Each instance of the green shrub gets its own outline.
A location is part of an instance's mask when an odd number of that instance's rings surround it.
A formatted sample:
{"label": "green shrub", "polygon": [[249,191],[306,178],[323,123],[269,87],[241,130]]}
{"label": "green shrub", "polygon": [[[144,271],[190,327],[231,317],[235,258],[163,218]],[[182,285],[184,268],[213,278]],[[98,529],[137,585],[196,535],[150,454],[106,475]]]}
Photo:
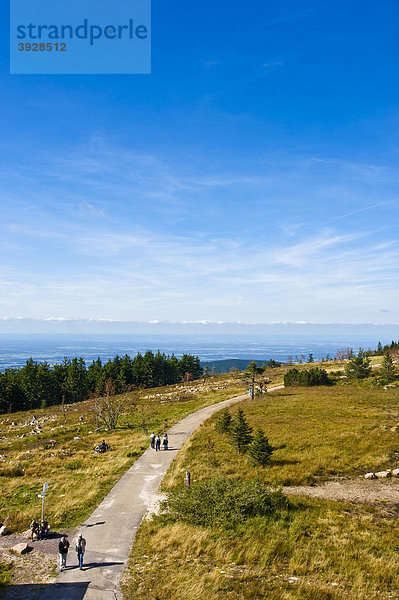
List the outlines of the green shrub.
{"label": "green shrub", "polygon": [[299,370],[295,368],[290,369],[284,376],[284,384],[286,387],[291,386],[307,386],[330,385],[332,382],[327,373],[324,369],[317,367],[314,368]]}
{"label": "green shrub", "polygon": [[170,491],[166,500],[161,503],[161,512],[170,520],[183,522],[187,524],[211,527],[218,525],[233,527],[244,520],[252,517],[268,515],[287,505],[287,500],[280,490],[272,490],[258,479],[254,479],[250,481],[244,481],[222,477],[204,480],[189,486]]}

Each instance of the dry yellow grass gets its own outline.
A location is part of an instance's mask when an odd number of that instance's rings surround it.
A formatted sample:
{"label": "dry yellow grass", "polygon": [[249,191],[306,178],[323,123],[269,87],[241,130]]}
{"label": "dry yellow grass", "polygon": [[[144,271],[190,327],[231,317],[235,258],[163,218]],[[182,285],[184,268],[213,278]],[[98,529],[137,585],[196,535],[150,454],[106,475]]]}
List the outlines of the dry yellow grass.
{"label": "dry yellow grass", "polygon": [[[153,600],[168,598],[179,600],[259,599],[276,600],[396,600],[399,596],[399,577],[397,566],[396,508],[392,506],[354,504],[312,499],[291,499],[289,507],[272,516],[252,518],[232,529],[221,527],[211,530],[157,518],[143,524],[139,531],[124,584],[124,599]],[[238,456],[225,439],[214,431],[215,416],[202,426],[186,445],[176,461],[173,476],[170,471],[163,483],[164,491],[181,484],[185,469],[190,469],[194,481],[218,475],[248,479],[257,474],[263,481],[283,484],[325,481],[332,477],[356,478],[367,470],[395,466],[399,449],[399,393],[394,391],[360,389],[348,386],[331,388],[291,389],[242,403],[250,425],[263,428],[276,450],[269,467],[262,469],[251,467],[245,456]],[[212,452],[205,452],[209,439],[216,445]]]}
{"label": "dry yellow grass", "polygon": [[[180,386],[145,390],[129,395],[127,409],[121,420],[121,426],[111,432],[103,429],[95,431],[96,425],[92,409],[92,401],[66,406],[65,414],[60,405],[46,409],[0,416],[0,481],[2,492],[0,496],[0,521],[5,522],[10,529],[20,531],[27,529],[32,518],[40,518],[41,501],[37,496],[41,491],[44,482],[50,482],[46,500],[46,516],[53,529],[68,528],[81,522],[96,506],[130,465],[139,457],[148,445],[148,436],[142,432],[141,422],[144,417],[149,429],[163,431],[188,414],[204,406],[217,402],[242,391],[243,386],[240,380],[233,376],[217,376],[202,386],[200,382],[194,382],[185,389]],[[94,454],[93,449],[104,436],[112,451],[102,454]],[[35,425],[25,425],[32,420],[36,416]],[[40,424],[40,433],[36,432],[36,424]]]}

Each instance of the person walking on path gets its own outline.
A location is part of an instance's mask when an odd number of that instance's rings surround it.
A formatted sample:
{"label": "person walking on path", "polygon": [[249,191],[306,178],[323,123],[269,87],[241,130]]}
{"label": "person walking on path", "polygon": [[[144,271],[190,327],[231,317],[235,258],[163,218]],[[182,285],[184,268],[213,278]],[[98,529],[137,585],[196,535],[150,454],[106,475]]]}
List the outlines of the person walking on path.
{"label": "person walking on path", "polygon": [[79,565],[79,569],[82,570],[83,566],[83,559],[85,551],[86,545],[86,541],[83,537],[80,533],[76,541],[76,551],[78,559]]}
{"label": "person walking on path", "polygon": [[150,437],[150,445],[153,450],[155,447],[155,439],[156,437],[154,432],[153,432]]}
{"label": "person walking on path", "polygon": [[157,436],[155,440],[155,447],[156,451],[160,451],[161,441],[161,439],[158,433]]}
{"label": "person walking on path", "polygon": [[164,450],[168,450],[168,436],[166,432],[163,437],[162,442]]}
{"label": "person walking on path", "polygon": [[62,537],[59,543],[60,565],[60,571],[67,567],[66,563],[68,551],[70,546],[69,541],[64,537],[66,536]]}

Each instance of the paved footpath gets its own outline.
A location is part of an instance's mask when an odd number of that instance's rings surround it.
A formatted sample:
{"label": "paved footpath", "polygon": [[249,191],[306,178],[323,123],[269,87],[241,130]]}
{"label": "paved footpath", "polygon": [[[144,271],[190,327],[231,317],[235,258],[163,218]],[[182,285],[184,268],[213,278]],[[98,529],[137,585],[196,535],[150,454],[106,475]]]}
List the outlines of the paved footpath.
{"label": "paved footpath", "polygon": [[202,409],[181,420],[168,431],[170,450],[157,452],[149,448],[122,477],[88,519],[77,531],[82,533],[87,542],[84,569],[80,571],[76,566],[76,556],[74,548],[74,538],[70,538],[71,547],[68,556],[68,569],[61,573],[55,583],[47,586],[40,591],[40,600],[118,600],[122,598],[119,586],[120,577],[127,564],[137,529],[153,500],[156,491],[168,468],[189,436],[208,418],[225,407],[248,398],[247,394],[234,397]]}

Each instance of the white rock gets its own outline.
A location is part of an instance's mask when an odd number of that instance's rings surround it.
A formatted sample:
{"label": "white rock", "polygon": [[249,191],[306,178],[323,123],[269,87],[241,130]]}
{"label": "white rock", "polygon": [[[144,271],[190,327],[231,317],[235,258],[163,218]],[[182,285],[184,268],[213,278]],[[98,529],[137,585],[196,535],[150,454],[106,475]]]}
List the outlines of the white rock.
{"label": "white rock", "polygon": [[399,467],[398,469],[394,469],[392,472],[392,476],[397,477],[399,477]]}
{"label": "white rock", "polygon": [[9,532],[4,524],[0,528],[0,536],[5,536],[9,534]]}
{"label": "white rock", "polygon": [[365,479],[374,479],[376,478],[376,474],[372,472],[365,474]]}
{"label": "white rock", "polygon": [[13,551],[18,554],[23,555],[21,554],[26,554],[32,548],[26,543],[20,543],[12,547],[12,552]]}
{"label": "white rock", "polygon": [[389,470],[385,471],[377,472],[375,474],[377,478],[387,478],[392,476],[392,472]]}

